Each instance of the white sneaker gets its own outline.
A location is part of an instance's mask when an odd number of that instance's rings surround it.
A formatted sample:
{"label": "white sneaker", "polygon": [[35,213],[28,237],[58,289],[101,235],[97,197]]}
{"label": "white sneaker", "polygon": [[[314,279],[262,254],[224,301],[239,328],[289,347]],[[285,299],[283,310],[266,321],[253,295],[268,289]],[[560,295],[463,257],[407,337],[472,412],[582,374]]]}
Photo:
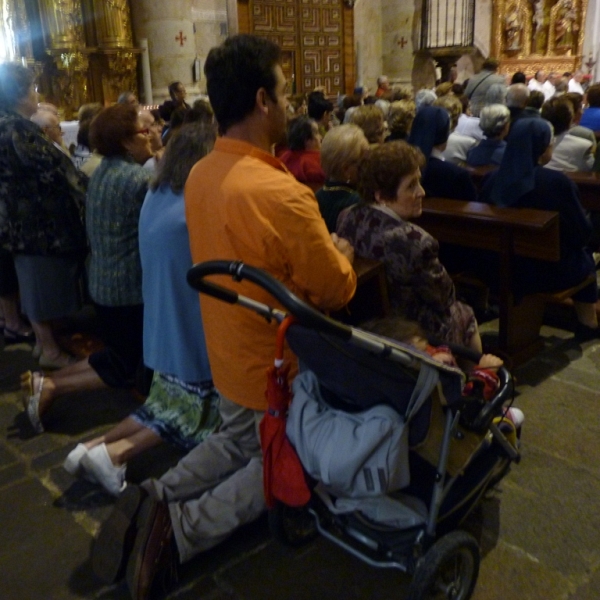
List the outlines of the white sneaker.
{"label": "white sneaker", "polygon": [[126,464],[119,467],[113,465],[107,450],[106,445],[102,443],[88,450],[82,457],[80,461],[80,467],[109,493],[114,496],[119,496],[126,486],[125,476]]}
{"label": "white sneaker", "polygon": [[70,474],[76,477],[85,479],[93,483],[98,483],[91,472],[86,471],[81,464],[81,460],[88,452],[88,448],[80,442],[67,456],[63,464],[63,468]]}

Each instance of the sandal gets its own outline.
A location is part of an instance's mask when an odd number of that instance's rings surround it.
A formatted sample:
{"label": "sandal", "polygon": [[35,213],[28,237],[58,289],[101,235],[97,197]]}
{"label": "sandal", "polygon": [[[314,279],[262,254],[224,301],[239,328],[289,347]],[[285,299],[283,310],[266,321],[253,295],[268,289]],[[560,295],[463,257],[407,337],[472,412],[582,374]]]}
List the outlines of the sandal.
{"label": "sandal", "polygon": [[[39,407],[40,397],[43,389],[44,377],[43,373],[28,371],[21,375],[21,384],[23,395],[23,405],[29,420],[35,432],[39,434],[44,432],[44,428],[41,422],[39,411]],[[34,376],[39,375],[39,382],[36,390],[34,390]]]}

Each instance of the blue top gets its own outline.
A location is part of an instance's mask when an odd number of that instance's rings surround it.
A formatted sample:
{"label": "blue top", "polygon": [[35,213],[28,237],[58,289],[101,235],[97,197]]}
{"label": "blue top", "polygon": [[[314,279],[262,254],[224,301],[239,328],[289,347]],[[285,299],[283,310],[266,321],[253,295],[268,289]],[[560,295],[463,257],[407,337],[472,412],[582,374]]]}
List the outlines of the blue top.
{"label": "blue top", "polygon": [[144,362],[147,366],[164,374],[168,374],[188,383],[197,383],[211,379],[211,375],[203,330],[198,293],[187,284],[186,275],[192,264],[185,214],[184,193],[174,194],[169,186],[164,185],[155,191],[148,191],[141,211],[139,225],[139,246],[143,275],[142,284],[144,304],[143,341]]}
{"label": "blue top", "polygon": [[600,107],[588,107],[584,111],[581,119],[579,125],[593,130],[594,131],[600,131]]}
{"label": "blue top", "polygon": [[477,145],[471,148],[467,152],[467,165],[474,167],[490,165],[500,165],[506,147],[506,143],[504,140],[484,139]]}
{"label": "blue top", "polygon": [[100,165],[94,172],[89,183],[86,207],[86,226],[91,249],[91,259],[89,269],[89,290],[91,298],[98,304],[106,306],[119,306],[142,304],[141,271],[138,243],[138,224],[140,211],[152,174],[141,166],[124,157],[104,157]]}

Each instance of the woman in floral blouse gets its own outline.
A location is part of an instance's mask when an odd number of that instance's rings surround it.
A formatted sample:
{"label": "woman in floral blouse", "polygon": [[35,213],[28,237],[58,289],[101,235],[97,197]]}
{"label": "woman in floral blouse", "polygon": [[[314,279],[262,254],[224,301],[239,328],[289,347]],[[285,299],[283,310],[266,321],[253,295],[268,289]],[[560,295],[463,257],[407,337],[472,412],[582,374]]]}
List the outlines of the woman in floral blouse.
{"label": "woman in floral blouse", "polygon": [[83,216],[87,177],[76,170],[68,156],[54,146],[52,142],[30,118],[37,110],[38,98],[33,75],[26,67],[12,63],[0,64],[0,245],[13,254],[19,283],[22,309],[31,322],[37,338],[36,348],[41,367],[56,368],[70,364],[74,358],[61,351],[53,336],[52,321],[71,315],[80,307],[78,279],[87,248]]}
{"label": "woman in floral blouse", "polygon": [[385,264],[391,305],[401,315],[410,320],[417,321],[426,332],[447,343],[454,343],[469,347],[481,353],[481,341],[473,312],[470,307],[456,300],[453,282],[438,258],[439,244],[431,235],[410,221],[421,214],[424,191],[420,183],[421,173],[425,160],[420,150],[402,141],[397,141],[371,148],[360,166],[358,188],[363,202],[348,209],[339,216],[337,234],[348,240],[354,248],[356,255],[381,261]]}

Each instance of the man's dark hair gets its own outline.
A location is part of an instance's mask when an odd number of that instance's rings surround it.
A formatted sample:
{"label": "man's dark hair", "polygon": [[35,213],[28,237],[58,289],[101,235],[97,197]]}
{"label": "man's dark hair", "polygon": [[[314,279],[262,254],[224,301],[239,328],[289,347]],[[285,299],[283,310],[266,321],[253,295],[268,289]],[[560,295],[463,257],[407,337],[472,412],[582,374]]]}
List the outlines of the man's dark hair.
{"label": "man's dark hair", "polygon": [[512,84],[521,83],[525,84],[527,83],[527,79],[525,73],[521,71],[516,71],[513,75],[511,79],[511,86]]}
{"label": "man's dark hair", "polygon": [[541,116],[553,125],[555,135],[559,135],[570,128],[574,115],[572,106],[570,102],[562,97],[558,97],[550,99],[543,104],[541,111]]}
{"label": "man's dark hair", "polygon": [[308,97],[308,116],[318,121],[321,120],[326,112],[332,112],[334,107],[332,102],[326,99],[322,92],[311,92]]}
{"label": "man's dark hair", "polygon": [[545,97],[543,93],[537,90],[532,90],[527,100],[526,106],[533,108],[540,110],[545,100]]}
{"label": "man's dark hair", "polygon": [[306,116],[301,116],[291,120],[288,125],[288,146],[290,150],[306,150],[306,143],[312,139],[314,134],[312,125],[314,120]]}
{"label": "man's dark hair", "polygon": [[181,81],[176,81],[169,84],[168,89],[169,94],[172,100],[176,99],[175,98],[175,94],[179,85],[181,85]]}
{"label": "man's dark hair", "polygon": [[590,107],[600,107],[600,84],[594,84],[589,87],[587,91],[587,100]]}
{"label": "man's dark hair", "polygon": [[221,132],[225,133],[230,126],[240,122],[251,113],[255,106],[257,92],[260,88],[264,89],[273,102],[277,100],[275,90],[277,82],[275,68],[281,59],[281,50],[274,42],[251,35],[241,34],[229,38],[221,45],[210,50],[206,60],[204,70],[207,81],[208,96]]}

